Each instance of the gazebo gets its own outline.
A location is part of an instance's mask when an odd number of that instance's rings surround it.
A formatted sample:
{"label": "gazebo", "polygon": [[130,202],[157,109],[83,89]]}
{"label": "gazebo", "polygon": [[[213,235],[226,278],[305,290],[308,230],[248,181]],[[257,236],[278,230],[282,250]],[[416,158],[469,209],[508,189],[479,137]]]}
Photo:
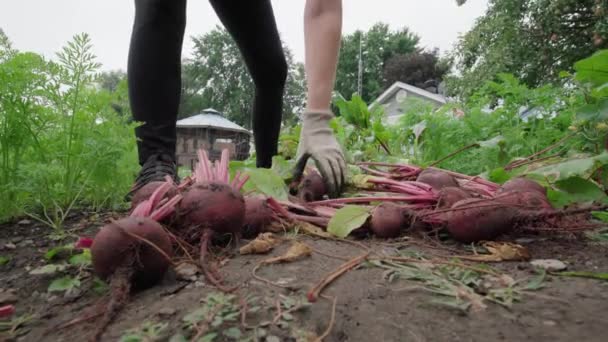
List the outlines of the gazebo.
{"label": "gazebo", "polygon": [[234,160],[243,160],[249,158],[250,148],[250,142],[252,133],[246,129],[227,119],[219,111],[212,109],[206,109],[202,113],[186,118],[177,121],[177,142],[176,153],[178,166],[193,168],[197,161],[197,154],[198,149],[203,148],[208,152],[211,161],[219,159],[222,150],[226,148],[230,151],[230,158]]}

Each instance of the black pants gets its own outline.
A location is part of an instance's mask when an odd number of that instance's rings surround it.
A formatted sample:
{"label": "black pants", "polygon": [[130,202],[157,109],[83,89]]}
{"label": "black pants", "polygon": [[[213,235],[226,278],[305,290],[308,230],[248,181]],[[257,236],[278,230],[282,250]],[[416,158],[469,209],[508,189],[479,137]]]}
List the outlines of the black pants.
{"label": "black pants", "polygon": [[[152,154],[161,153],[168,154],[175,159],[176,139],[176,123],[181,90],[181,53],[186,22],[186,0],[135,0],[136,13],[131,40],[128,65],[129,93],[134,120],[145,123],[135,130],[138,141],[139,161],[142,165]],[[234,39],[240,50],[256,88],[253,106],[253,128],[258,167],[270,167],[272,158],[277,152],[278,138],[281,124],[283,92],[287,74],[287,67],[270,0],[210,0],[211,4],[225,27]]]}

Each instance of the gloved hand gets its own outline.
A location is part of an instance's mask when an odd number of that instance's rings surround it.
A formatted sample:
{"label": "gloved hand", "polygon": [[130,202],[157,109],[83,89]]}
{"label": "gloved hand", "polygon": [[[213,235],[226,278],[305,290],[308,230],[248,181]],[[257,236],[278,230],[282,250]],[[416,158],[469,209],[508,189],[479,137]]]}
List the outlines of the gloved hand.
{"label": "gloved hand", "polygon": [[326,111],[307,111],[303,113],[303,119],[299,143],[296,158],[296,165],[294,176],[297,179],[301,177],[306,165],[308,158],[312,157],[328,188],[329,196],[334,197],[339,195],[343,185],[347,168],[343,152],[334,135],[329,123],[334,116],[332,112],[328,110]]}

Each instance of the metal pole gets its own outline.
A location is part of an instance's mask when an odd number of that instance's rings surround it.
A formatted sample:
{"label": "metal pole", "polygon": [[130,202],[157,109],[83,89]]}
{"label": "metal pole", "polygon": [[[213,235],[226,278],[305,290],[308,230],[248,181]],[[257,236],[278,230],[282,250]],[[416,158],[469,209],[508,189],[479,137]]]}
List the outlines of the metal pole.
{"label": "metal pole", "polygon": [[362,53],[362,32],[360,33],[359,50],[358,73],[358,83],[357,92],[361,97],[362,95],[362,74],[363,70]]}

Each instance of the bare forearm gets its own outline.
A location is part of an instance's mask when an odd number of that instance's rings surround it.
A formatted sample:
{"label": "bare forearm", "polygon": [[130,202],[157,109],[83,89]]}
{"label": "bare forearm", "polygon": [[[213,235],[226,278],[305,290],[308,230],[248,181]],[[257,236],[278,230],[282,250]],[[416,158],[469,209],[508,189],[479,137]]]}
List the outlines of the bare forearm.
{"label": "bare forearm", "polygon": [[342,0],[307,0],[306,5],[304,19],[305,41],[305,68],[308,86],[307,103],[307,109],[318,110],[324,110],[329,108],[336,75],[336,70],[339,52],[342,24]]}

